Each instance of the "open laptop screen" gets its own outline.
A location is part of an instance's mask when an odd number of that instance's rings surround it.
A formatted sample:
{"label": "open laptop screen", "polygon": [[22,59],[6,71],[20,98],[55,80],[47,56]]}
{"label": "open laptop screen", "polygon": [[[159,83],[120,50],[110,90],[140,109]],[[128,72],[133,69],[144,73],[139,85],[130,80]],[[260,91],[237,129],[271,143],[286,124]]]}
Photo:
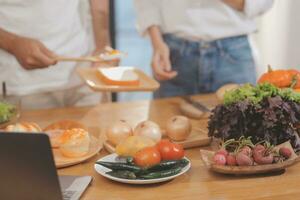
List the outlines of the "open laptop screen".
{"label": "open laptop screen", "polygon": [[30,200],[34,199],[45,200],[55,199],[60,200],[62,199],[62,194],[60,189],[56,170],[48,136],[44,134],[22,133],[0,133],[0,156],[1,160],[0,169],[0,199],[15,199]]}

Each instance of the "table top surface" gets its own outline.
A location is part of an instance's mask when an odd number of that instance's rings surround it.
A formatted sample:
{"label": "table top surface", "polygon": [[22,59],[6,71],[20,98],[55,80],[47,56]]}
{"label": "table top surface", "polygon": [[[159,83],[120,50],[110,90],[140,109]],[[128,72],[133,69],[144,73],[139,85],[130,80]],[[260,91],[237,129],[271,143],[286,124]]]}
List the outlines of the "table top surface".
{"label": "table top surface", "polygon": [[[300,199],[300,164],[294,165],[281,174],[246,176],[240,176],[222,175],[209,171],[204,165],[200,158],[199,148],[194,148],[186,150],[186,156],[192,161],[192,167],[187,173],[173,180],[164,183],[149,185],[131,185],[118,183],[107,179],[96,173],[94,169],[94,162],[100,158],[108,154],[104,149],[97,155],[91,159],[83,163],[58,170],[59,175],[89,175],[93,177],[93,181],[91,185],[84,194],[82,200],[109,199],[195,199],[229,200],[236,199],[242,200],[255,199],[271,200],[278,199]],[[179,108],[180,98],[169,98],[160,100],[119,103],[110,103],[98,105],[94,107],[51,109],[47,110],[25,111],[22,113],[21,120],[31,121],[39,123],[41,126],[45,126],[55,121],[62,119],[72,119],[80,121],[90,128],[93,128],[100,133],[108,124],[120,119],[124,119],[134,126],[140,121],[148,119],[155,121],[163,127],[166,121],[169,117],[180,113]],[[203,95],[193,97],[209,106],[216,105],[217,101],[215,95]],[[207,120],[192,121],[204,127],[207,127]]]}

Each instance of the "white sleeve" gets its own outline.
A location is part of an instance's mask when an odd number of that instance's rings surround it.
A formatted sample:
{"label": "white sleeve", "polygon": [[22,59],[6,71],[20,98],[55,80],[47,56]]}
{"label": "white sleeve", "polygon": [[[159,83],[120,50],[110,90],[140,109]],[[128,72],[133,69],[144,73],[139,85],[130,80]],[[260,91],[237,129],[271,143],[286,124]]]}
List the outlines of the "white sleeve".
{"label": "white sleeve", "polygon": [[161,24],[160,4],[161,1],[159,0],[134,0],[134,4],[136,13],[137,21],[137,27],[138,31],[141,35],[145,35],[148,28],[153,25],[157,25],[160,26]]}
{"label": "white sleeve", "polygon": [[272,7],[274,0],[245,0],[245,5],[244,12],[249,18],[253,18],[263,14],[265,12]]}

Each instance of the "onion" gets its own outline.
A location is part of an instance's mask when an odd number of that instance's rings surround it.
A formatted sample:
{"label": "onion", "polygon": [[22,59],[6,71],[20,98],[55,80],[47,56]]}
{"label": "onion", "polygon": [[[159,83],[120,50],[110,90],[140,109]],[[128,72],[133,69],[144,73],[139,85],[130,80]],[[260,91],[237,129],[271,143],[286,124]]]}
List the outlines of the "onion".
{"label": "onion", "polygon": [[167,133],[168,137],[175,141],[181,141],[187,139],[191,132],[191,126],[192,128],[190,121],[187,117],[178,115],[179,116],[174,116],[172,117],[167,121],[166,128]]}
{"label": "onion", "polygon": [[144,121],[139,123],[134,130],[134,135],[144,136],[149,138],[156,142],[159,142],[161,140],[162,136],[161,130],[159,126],[154,122],[147,120],[149,121]]}
{"label": "onion", "polygon": [[121,120],[116,122],[109,127],[108,128],[106,132],[106,134],[108,141],[112,144],[116,146],[117,145],[121,142],[123,141],[127,138],[133,134],[132,129],[130,125],[124,120]]}

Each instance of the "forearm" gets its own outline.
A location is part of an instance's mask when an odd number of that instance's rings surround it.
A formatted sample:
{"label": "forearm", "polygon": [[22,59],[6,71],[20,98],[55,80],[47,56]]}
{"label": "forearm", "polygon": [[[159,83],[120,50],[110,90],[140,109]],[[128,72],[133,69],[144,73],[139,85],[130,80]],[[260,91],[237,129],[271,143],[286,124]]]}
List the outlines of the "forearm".
{"label": "forearm", "polygon": [[222,0],[222,1],[231,7],[239,11],[244,11],[245,4],[245,0]]}
{"label": "forearm", "polygon": [[164,42],[162,36],[161,32],[158,26],[154,25],[151,26],[147,29],[149,30],[147,30],[151,40],[152,46],[155,48],[160,45],[160,44]]}
{"label": "forearm", "polygon": [[13,41],[17,36],[14,34],[6,31],[0,28],[0,48],[8,52],[11,52],[11,45]]}
{"label": "forearm", "polygon": [[92,20],[93,30],[96,49],[103,49],[106,45],[110,45],[109,23],[109,0],[90,0]]}

